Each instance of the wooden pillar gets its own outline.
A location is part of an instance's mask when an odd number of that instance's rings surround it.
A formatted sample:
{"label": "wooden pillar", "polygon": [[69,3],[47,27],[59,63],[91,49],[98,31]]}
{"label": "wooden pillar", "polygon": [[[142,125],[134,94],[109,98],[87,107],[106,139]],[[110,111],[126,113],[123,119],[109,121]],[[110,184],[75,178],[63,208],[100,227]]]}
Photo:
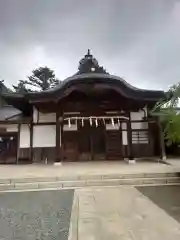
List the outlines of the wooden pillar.
{"label": "wooden pillar", "polygon": [[104,139],[105,145],[105,159],[106,161],[108,156],[107,151],[107,132],[105,122],[103,122],[104,126],[104,135],[105,141]]}
{"label": "wooden pillar", "polygon": [[94,125],[90,126],[90,134],[89,132],[90,140],[90,159],[93,160],[94,160],[94,149],[93,142],[94,130],[94,126],[92,126]]}
{"label": "wooden pillar", "polygon": [[63,116],[61,116],[60,121],[60,135],[59,133],[60,137],[60,157],[61,163],[63,161],[64,157],[64,133],[63,128],[64,124],[64,120]]}
{"label": "wooden pillar", "polygon": [[29,159],[32,163],[33,161],[33,122],[32,119],[29,126],[30,130],[30,142],[29,155]]}
{"label": "wooden pillar", "polygon": [[127,122],[127,133],[128,137],[127,135],[128,139],[128,156],[129,160],[133,160],[134,158],[133,154],[132,141],[132,136],[131,121],[131,116],[129,111],[129,120]]}
{"label": "wooden pillar", "polygon": [[121,121],[119,127],[119,131],[120,145],[122,157],[123,160],[124,158],[124,152],[123,145],[123,141],[122,137],[123,139],[122,132],[122,124]]}
{"label": "wooden pillar", "polygon": [[60,162],[61,161],[60,150],[60,118],[59,120],[60,115],[59,112],[56,112],[56,162]]}
{"label": "wooden pillar", "polygon": [[160,147],[160,157],[162,160],[166,160],[166,154],[165,147],[164,138],[164,134],[162,129],[162,125],[161,125],[159,117],[158,117],[157,121],[159,132]]}
{"label": "wooden pillar", "polygon": [[20,133],[21,127],[21,123],[18,124],[18,128],[17,141],[17,150],[16,161],[17,165],[19,161],[20,149]]}

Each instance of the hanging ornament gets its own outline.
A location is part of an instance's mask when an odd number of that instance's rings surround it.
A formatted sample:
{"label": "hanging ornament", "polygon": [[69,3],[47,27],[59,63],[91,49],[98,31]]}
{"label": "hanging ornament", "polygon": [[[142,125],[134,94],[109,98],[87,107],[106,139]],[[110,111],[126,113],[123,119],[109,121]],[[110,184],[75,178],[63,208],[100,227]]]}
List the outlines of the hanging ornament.
{"label": "hanging ornament", "polygon": [[68,120],[68,127],[71,128],[71,126],[70,117]]}
{"label": "hanging ornament", "polygon": [[79,125],[76,123],[78,123],[77,118],[78,117],[74,118],[75,120],[75,126]]}
{"label": "hanging ornament", "polygon": [[103,117],[103,123],[105,126],[105,119]]}
{"label": "hanging ornament", "polygon": [[84,118],[81,119],[82,127],[84,126]]}
{"label": "hanging ornament", "polygon": [[111,117],[111,121],[113,128],[115,126],[114,121],[113,117],[112,119]]}
{"label": "hanging ornament", "polygon": [[117,122],[118,120],[118,126],[120,126],[120,121],[118,117]]}
{"label": "hanging ornament", "polygon": [[90,126],[92,126],[92,120],[91,116],[89,120],[90,122]]}
{"label": "hanging ornament", "polygon": [[97,128],[98,126],[98,121],[96,117],[95,122]]}

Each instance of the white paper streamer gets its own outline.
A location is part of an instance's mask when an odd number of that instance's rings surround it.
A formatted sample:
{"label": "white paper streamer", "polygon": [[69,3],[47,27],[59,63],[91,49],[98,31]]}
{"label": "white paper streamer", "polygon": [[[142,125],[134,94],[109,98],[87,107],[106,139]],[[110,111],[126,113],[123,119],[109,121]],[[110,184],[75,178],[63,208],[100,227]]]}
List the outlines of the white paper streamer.
{"label": "white paper streamer", "polygon": [[115,119],[111,118],[111,122],[113,127],[114,127],[114,120]]}
{"label": "white paper streamer", "polygon": [[71,122],[69,118],[68,121],[68,127],[71,128]]}
{"label": "white paper streamer", "polygon": [[118,117],[118,126],[120,126],[120,121]]}
{"label": "white paper streamer", "polygon": [[82,127],[84,126],[84,118],[81,119]]}
{"label": "white paper streamer", "polygon": [[105,126],[105,119],[103,117],[103,123]]}
{"label": "white paper streamer", "polygon": [[89,119],[90,123],[90,126],[92,126],[92,118]]}
{"label": "white paper streamer", "polygon": [[95,122],[97,128],[98,126],[98,121],[96,117]]}

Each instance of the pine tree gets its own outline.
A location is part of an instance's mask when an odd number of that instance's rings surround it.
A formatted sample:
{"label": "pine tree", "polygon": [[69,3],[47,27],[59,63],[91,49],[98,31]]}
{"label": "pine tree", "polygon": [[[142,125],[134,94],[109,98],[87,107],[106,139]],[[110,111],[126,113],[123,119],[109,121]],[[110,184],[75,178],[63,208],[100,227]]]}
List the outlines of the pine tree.
{"label": "pine tree", "polygon": [[23,91],[27,92],[32,91],[42,91],[47,90],[51,88],[60,83],[60,82],[55,76],[55,75],[54,71],[47,67],[41,67],[32,71],[32,75],[28,77],[28,80],[20,80],[17,86],[13,86],[13,87],[15,90],[16,91]]}
{"label": "pine tree", "polygon": [[18,85],[17,86],[13,85],[12,85],[15,92],[24,94],[25,93],[29,92],[30,90],[29,88],[29,90],[26,88],[23,80],[19,80]]}

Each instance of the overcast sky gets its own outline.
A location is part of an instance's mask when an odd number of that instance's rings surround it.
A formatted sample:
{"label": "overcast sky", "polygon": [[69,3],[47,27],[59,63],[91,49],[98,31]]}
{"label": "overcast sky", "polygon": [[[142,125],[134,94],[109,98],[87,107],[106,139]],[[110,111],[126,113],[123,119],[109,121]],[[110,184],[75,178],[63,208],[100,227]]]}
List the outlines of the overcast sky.
{"label": "overcast sky", "polygon": [[40,66],[47,66],[55,70],[57,77],[62,80],[76,72],[79,61],[90,47],[94,56],[110,73],[120,76],[133,85],[143,88],[158,89],[166,89],[174,83],[180,81],[180,0],[67,0],[0,0],[0,79],[4,79],[7,85],[15,84],[20,79],[26,79],[33,69]]}

